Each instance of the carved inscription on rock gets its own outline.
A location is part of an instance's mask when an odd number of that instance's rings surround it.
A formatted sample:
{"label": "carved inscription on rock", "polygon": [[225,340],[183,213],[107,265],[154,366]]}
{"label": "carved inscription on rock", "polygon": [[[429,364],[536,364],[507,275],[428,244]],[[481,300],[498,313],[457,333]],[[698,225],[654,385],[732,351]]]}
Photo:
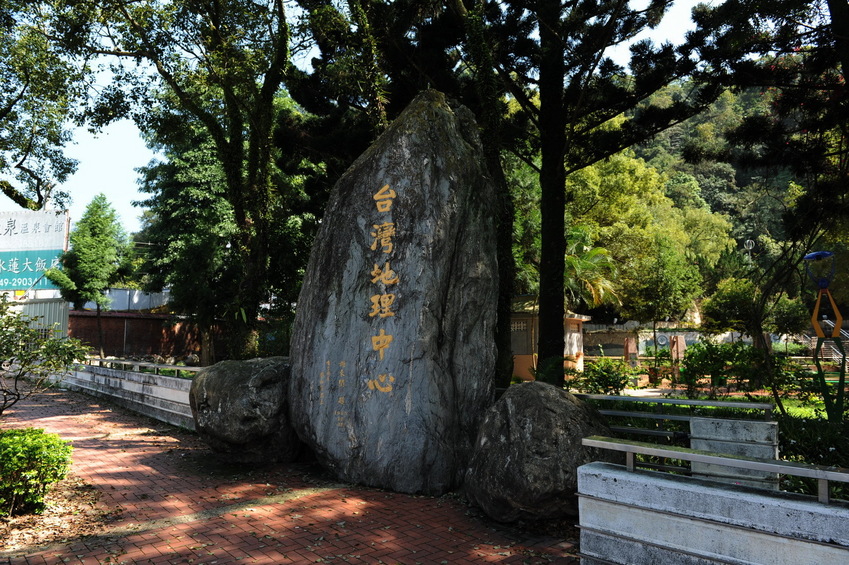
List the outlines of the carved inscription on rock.
{"label": "carved inscription on rock", "polygon": [[292,343],[291,418],[300,437],[312,447],[321,462],[343,479],[404,492],[442,493],[459,486],[482,413],[490,401],[495,358],[494,333],[498,281],[494,229],[494,189],[485,172],[477,130],[467,110],[449,105],[439,93],[430,91],[420,96],[346,173],[335,186],[312,253],[299,302]]}

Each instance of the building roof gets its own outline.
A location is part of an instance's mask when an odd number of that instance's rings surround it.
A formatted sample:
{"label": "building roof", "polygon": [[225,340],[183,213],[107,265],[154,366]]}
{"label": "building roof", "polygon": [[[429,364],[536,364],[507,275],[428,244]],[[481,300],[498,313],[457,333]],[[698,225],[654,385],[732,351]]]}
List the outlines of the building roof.
{"label": "building roof", "polygon": [[[539,299],[537,295],[520,295],[513,298],[511,306],[511,312],[515,314],[521,314],[538,315],[539,303]],[[577,314],[568,310],[563,318],[569,320],[577,320],[586,322],[592,320],[591,316]]]}

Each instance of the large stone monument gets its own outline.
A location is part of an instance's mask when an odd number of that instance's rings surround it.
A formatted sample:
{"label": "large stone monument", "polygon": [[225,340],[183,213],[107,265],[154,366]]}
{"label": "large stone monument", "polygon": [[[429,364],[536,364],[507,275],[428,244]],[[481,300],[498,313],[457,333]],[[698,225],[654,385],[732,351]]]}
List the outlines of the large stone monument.
{"label": "large stone monument", "polygon": [[498,277],[495,241],[495,190],[486,174],[476,126],[469,111],[446,101],[442,94],[430,90],[417,97],[381,137],[352,166],[334,187],[309,263],[298,304],[291,349],[291,422],[301,439],[311,447],[322,464],[343,480],[404,492],[443,493],[460,485],[482,412],[490,402],[496,353],[494,341]]}

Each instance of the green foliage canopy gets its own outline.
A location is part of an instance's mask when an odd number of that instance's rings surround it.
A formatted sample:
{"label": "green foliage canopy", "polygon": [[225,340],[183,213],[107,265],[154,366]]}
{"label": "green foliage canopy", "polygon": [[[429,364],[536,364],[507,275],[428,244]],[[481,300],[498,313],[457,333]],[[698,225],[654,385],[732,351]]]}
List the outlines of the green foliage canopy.
{"label": "green foliage canopy", "polygon": [[77,0],[56,5],[53,18],[66,24],[58,38],[69,52],[89,56],[96,55],[110,60],[114,81],[102,93],[87,115],[96,126],[130,114],[145,132],[160,129],[162,113],[151,111],[156,102],[164,100],[173,108],[203,130],[214,148],[214,170],[224,178],[224,195],[231,208],[235,231],[230,241],[238,285],[230,290],[229,311],[239,313],[243,324],[232,326],[247,352],[260,305],[268,299],[271,232],[276,204],[279,200],[274,168],[275,150],[271,141],[275,117],[275,100],[290,69],[290,29],[282,0],[247,2],[231,0],[213,3],[178,0],[163,3]]}
{"label": "green foliage canopy", "polygon": [[765,312],[761,311],[761,291],[752,280],[731,278],[720,281],[715,292],[703,303],[702,312],[705,317],[705,326],[710,329],[719,330],[732,330],[749,335],[765,329],[782,334],[796,334],[807,330],[810,324],[810,312],[799,299],[793,300],[782,294],[774,303],[768,303],[769,309]]}
{"label": "green foliage canopy", "polygon": [[681,319],[687,308],[691,306],[700,289],[700,276],[697,268],[686,260],[682,254],[676,252],[670,241],[658,234],[655,238],[652,260],[643,264],[643,269],[627,282],[631,287],[629,291],[630,301],[623,306],[623,311],[634,319],[653,322],[668,319]]}
{"label": "green foliage canopy", "polygon": [[43,209],[49,202],[62,207],[69,197],[57,186],[76,170],[76,162],[63,154],[63,147],[72,139],[66,125],[76,116],[84,100],[85,91],[83,78],[87,68],[50,40],[54,28],[43,7],[46,3],[27,0],[8,0],[0,4],[0,117],[0,174],[8,177],[0,180],[0,191],[22,208],[34,210]]}

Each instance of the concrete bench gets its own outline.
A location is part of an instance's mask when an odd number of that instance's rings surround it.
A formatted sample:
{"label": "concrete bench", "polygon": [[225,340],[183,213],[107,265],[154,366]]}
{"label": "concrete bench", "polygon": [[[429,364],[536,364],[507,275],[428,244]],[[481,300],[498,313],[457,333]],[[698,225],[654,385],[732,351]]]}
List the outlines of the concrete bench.
{"label": "concrete bench", "polygon": [[580,553],[582,565],[633,565],[637,564],[712,565],[833,565],[849,563],[849,504],[836,500],[824,505],[811,496],[721,483],[716,481],[648,470],[628,471],[623,465],[595,462],[578,467],[580,527]]}

